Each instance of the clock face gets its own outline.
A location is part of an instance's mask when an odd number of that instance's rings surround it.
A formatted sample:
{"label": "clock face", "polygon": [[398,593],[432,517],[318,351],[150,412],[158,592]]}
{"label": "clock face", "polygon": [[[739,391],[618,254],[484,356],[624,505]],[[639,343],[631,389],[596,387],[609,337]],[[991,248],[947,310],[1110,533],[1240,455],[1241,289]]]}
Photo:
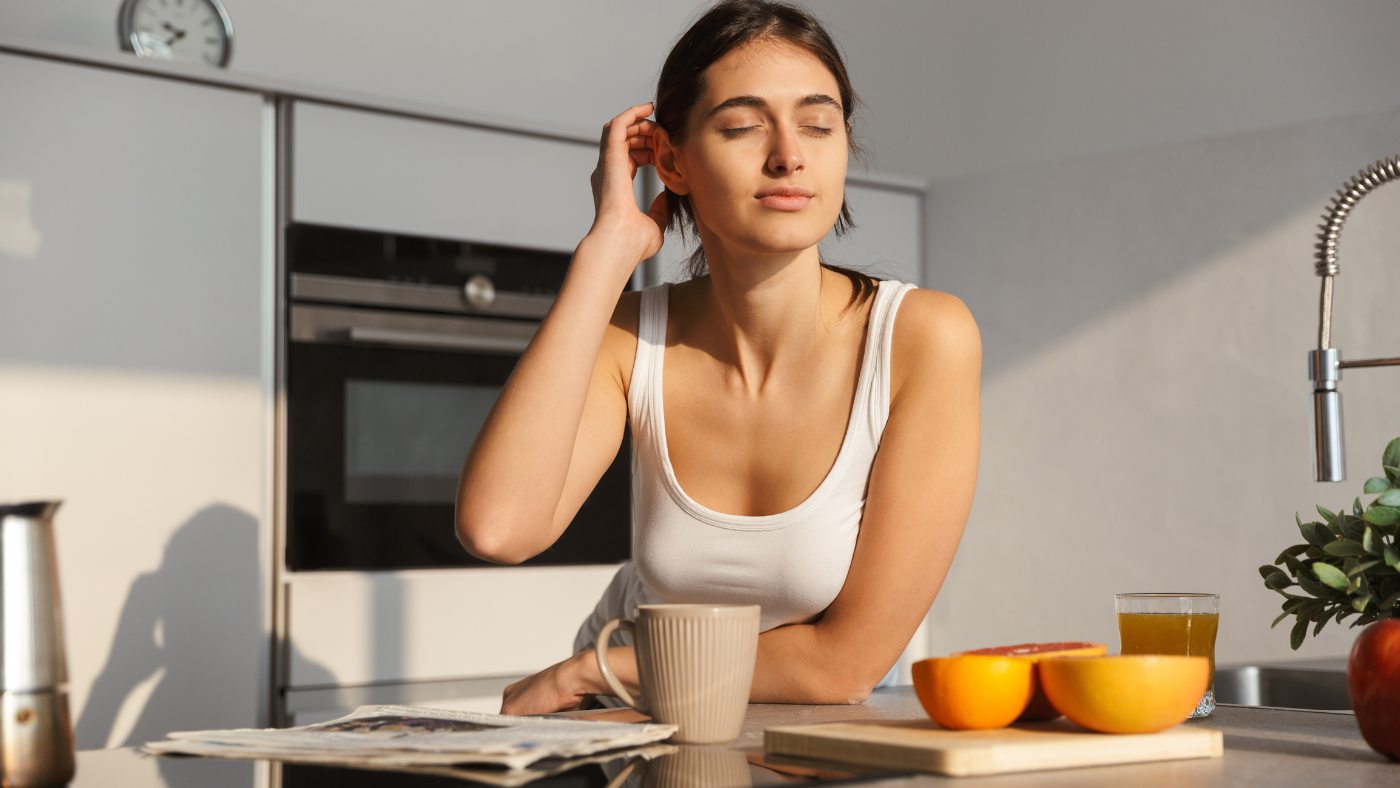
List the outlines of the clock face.
{"label": "clock face", "polygon": [[197,61],[213,66],[225,67],[231,54],[232,30],[228,17],[218,0],[124,0],[119,16],[119,33],[123,48],[140,56],[166,60]]}

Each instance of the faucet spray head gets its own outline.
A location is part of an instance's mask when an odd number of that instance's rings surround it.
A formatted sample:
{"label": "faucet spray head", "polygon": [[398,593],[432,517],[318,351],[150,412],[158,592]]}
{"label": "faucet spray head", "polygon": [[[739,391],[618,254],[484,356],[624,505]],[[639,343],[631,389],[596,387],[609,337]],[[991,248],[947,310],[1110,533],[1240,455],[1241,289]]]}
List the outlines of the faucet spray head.
{"label": "faucet spray head", "polygon": [[1341,398],[1337,385],[1341,376],[1339,352],[1336,348],[1322,349],[1309,352],[1309,375],[1314,384],[1313,399],[1313,427],[1314,473],[1316,481],[1337,482],[1345,480],[1345,473]]}

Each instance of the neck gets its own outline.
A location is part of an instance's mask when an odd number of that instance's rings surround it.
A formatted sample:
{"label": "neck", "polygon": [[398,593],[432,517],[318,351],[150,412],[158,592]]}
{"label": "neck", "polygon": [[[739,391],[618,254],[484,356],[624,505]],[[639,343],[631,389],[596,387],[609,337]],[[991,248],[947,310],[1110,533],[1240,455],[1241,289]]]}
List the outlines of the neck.
{"label": "neck", "polygon": [[722,240],[703,237],[711,277],[700,281],[691,322],[697,329],[692,340],[719,361],[733,367],[746,388],[757,392],[775,369],[788,364],[807,364],[819,344],[835,329],[850,294],[846,278],[821,268],[816,246],[798,252],[775,255],[763,255],[725,248]]}

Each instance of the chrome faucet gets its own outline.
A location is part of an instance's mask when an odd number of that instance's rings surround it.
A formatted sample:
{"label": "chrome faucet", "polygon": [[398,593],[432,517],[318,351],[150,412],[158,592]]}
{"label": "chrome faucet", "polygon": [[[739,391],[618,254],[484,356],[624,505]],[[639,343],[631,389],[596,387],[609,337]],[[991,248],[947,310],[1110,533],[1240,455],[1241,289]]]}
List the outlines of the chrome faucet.
{"label": "chrome faucet", "polygon": [[1333,280],[1339,271],[1337,256],[1340,232],[1348,216],[1360,199],[1382,184],[1400,177],[1400,156],[1376,162],[1350,179],[1331,201],[1319,230],[1315,256],[1316,274],[1322,278],[1318,350],[1309,352],[1309,376],[1313,383],[1313,436],[1315,477],[1317,481],[1345,481],[1341,395],[1337,388],[1342,369],[1400,365],[1400,357],[1342,361],[1339,350],[1330,346],[1332,309]]}

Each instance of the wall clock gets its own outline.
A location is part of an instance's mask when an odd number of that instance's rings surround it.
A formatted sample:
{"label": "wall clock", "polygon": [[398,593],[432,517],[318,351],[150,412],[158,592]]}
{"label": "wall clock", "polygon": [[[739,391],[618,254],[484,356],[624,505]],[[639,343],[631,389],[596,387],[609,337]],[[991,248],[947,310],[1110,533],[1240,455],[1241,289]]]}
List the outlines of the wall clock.
{"label": "wall clock", "polygon": [[124,0],[118,13],[118,32],[122,49],[147,58],[200,62],[217,67],[226,67],[231,57],[233,33],[231,22],[220,0]]}

